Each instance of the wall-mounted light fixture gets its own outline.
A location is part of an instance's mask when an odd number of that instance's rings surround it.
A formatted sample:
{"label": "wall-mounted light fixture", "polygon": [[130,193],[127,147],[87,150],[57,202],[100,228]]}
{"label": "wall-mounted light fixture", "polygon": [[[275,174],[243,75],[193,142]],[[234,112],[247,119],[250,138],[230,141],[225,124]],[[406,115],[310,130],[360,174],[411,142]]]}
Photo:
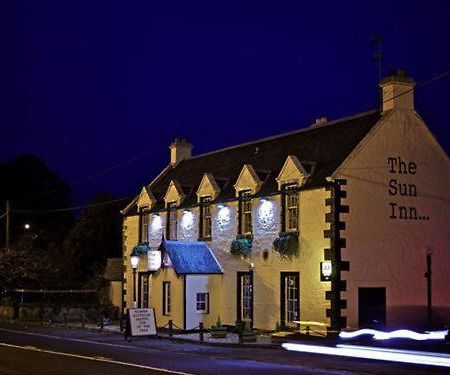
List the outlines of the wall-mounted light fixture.
{"label": "wall-mounted light fixture", "polygon": [[321,281],[329,281],[331,280],[332,272],[332,262],[330,261],[324,261],[320,263],[320,273]]}

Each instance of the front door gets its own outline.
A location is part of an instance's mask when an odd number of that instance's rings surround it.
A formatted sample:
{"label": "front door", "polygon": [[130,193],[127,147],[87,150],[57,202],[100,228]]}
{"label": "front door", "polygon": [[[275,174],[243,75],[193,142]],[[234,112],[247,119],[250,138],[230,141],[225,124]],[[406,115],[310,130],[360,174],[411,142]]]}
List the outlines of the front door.
{"label": "front door", "polygon": [[147,272],[139,272],[138,293],[138,308],[148,308],[149,304],[149,273]]}
{"label": "front door", "polygon": [[295,326],[295,321],[299,321],[300,317],[299,310],[299,272],[282,272],[281,275],[280,289],[281,299],[280,303],[281,309],[281,325],[287,327],[291,326]]}
{"label": "front door", "polygon": [[241,322],[249,322],[251,327],[253,323],[253,272],[238,272],[237,279],[237,320]]}
{"label": "front door", "polygon": [[385,328],[386,320],[386,288],[359,288],[358,292],[359,310],[359,327],[382,329]]}

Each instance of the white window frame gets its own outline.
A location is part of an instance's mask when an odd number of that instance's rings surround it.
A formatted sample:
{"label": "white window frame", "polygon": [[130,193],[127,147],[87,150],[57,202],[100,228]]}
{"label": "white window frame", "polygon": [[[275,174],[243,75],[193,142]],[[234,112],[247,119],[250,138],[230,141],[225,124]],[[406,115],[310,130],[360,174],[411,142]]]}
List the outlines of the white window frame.
{"label": "white window frame", "polygon": [[[196,309],[197,313],[205,314],[209,314],[209,292],[197,292],[196,295]],[[201,305],[204,305],[204,309],[198,308],[202,306]]]}

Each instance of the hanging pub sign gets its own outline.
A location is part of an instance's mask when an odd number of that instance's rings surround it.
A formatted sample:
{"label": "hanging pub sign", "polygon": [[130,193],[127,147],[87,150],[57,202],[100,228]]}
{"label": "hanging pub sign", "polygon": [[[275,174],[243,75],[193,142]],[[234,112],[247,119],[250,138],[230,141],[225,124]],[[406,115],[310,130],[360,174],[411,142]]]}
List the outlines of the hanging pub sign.
{"label": "hanging pub sign", "polygon": [[157,335],[156,326],[156,320],[154,308],[131,308],[127,310],[127,314],[125,334],[125,338],[135,336],[152,336]]}
{"label": "hanging pub sign", "polygon": [[332,262],[330,261],[325,261],[320,263],[320,268],[321,281],[329,281],[331,280],[332,272]]}
{"label": "hanging pub sign", "polygon": [[161,266],[161,261],[162,263],[161,256],[161,251],[157,250],[149,250],[147,251],[148,259],[148,271],[158,271]]}

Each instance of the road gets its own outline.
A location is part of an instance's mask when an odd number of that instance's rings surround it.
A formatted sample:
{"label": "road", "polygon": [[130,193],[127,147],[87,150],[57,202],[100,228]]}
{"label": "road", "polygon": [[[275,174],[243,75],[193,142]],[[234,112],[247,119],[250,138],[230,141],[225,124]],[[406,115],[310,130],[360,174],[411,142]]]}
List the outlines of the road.
{"label": "road", "polygon": [[289,352],[279,349],[221,348],[144,338],[134,339],[131,343],[125,342],[121,336],[93,331],[62,329],[48,329],[35,327],[27,328],[15,326],[0,328],[0,374],[89,374],[93,373],[104,374],[174,374],[178,373],[197,374],[309,374],[385,374],[393,375],[400,374],[414,375],[419,374],[449,374],[448,369],[424,366],[395,364],[386,362],[320,356],[320,355]]}

